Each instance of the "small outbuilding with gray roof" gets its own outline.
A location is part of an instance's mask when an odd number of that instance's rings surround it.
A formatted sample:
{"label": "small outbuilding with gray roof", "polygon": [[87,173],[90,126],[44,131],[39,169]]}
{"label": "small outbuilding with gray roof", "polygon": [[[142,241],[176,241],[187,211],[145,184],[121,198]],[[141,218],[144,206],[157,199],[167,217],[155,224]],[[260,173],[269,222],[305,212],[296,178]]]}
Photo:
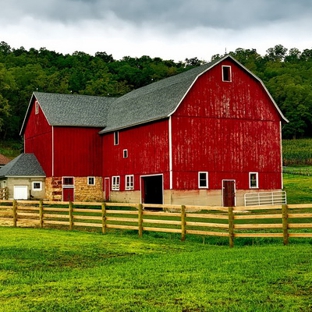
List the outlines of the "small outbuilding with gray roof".
{"label": "small outbuilding with gray roof", "polygon": [[21,154],[15,158],[3,167],[0,170],[0,178],[1,188],[7,188],[8,192],[8,199],[45,199],[45,179],[46,175],[36,157],[34,154]]}

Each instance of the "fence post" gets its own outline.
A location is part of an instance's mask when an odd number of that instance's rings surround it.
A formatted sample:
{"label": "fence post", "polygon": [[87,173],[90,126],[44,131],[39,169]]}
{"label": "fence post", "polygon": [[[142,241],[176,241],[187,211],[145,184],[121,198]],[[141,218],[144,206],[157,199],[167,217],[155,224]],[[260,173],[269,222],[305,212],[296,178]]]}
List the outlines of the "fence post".
{"label": "fence post", "polygon": [[13,200],[13,226],[16,227],[17,225],[17,201],[15,200]]}
{"label": "fence post", "polygon": [[106,205],[103,201],[102,206],[102,233],[105,234],[106,234]]}
{"label": "fence post", "polygon": [[287,245],[289,241],[288,224],[288,208],[287,204],[283,204],[282,207],[282,214],[283,232],[283,244],[286,245]]}
{"label": "fence post", "polygon": [[69,205],[69,230],[73,230],[73,226],[74,222],[73,217],[73,204],[70,200]]}
{"label": "fence post", "polygon": [[143,235],[143,206],[144,205],[140,204],[138,206],[138,231],[139,237],[142,237]]}
{"label": "fence post", "polygon": [[186,209],[185,205],[182,205],[181,208],[181,241],[185,241],[186,235]]}
{"label": "fence post", "polygon": [[233,207],[228,207],[229,229],[229,247],[231,247],[231,249],[234,245],[234,211]]}
{"label": "fence post", "polygon": [[39,202],[39,218],[40,228],[43,228],[43,222],[44,224],[43,215],[43,202],[41,199]]}

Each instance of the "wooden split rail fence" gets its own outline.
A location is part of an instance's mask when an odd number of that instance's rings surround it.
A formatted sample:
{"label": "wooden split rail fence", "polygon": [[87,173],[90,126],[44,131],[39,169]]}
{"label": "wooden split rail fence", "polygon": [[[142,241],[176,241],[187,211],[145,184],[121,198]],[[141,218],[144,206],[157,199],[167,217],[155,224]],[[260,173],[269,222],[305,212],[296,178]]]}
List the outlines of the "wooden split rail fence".
{"label": "wooden split rail fence", "polygon": [[288,244],[290,238],[312,238],[312,204],[296,205],[252,206],[231,207],[168,205],[139,204],[68,202],[0,200],[0,225],[7,225],[17,227],[58,227],[71,229],[88,228],[100,228],[104,234],[111,229],[132,230],[137,231],[140,237],[146,232],[156,232],[177,233],[181,235],[181,239],[185,240],[186,236],[191,234],[205,236],[228,237],[230,246],[234,247],[234,238],[254,238],[258,237],[273,238],[281,238],[284,244]]}

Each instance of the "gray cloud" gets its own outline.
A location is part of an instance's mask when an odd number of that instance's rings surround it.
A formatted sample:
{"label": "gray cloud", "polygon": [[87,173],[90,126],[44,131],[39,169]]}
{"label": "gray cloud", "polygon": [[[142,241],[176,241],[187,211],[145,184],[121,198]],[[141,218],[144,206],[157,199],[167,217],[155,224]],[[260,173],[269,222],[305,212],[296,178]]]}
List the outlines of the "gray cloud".
{"label": "gray cloud", "polygon": [[113,54],[115,58],[120,58],[126,55],[137,56],[143,55],[158,56],[169,59],[181,60],[195,56],[208,60],[211,55],[224,53],[225,49],[232,52],[237,48],[256,48],[258,52],[263,54],[269,48],[277,44],[281,44],[288,48],[296,47],[300,49],[311,48],[310,36],[312,4],[312,0],[24,0],[0,0],[1,13],[0,18],[0,41],[5,41],[13,47],[38,48],[43,47],[65,53],[71,53],[78,50],[92,54],[98,51],[106,51]]}
{"label": "gray cloud", "polygon": [[272,23],[285,20],[290,20],[304,17],[311,13],[312,9],[312,1],[308,0],[252,0],[158,0],[47,0],[43,1],[33,0],[24,1],[16,0],[0,0],[4,4],[1,4],[2,17],[0,19],[13,23],[22,18],[29,17],[36,19],[51,21],[55,21],[66,24],[72,24],[81,21],[86,21],[95,20],[102,21],[109,17],[113,16],[120,20],[125,21],[137,26],[151,25],[161,28],[168,25],[182,31],[187,28],[194,27],[201,27],[227,29],[242,29],[267,23]]}

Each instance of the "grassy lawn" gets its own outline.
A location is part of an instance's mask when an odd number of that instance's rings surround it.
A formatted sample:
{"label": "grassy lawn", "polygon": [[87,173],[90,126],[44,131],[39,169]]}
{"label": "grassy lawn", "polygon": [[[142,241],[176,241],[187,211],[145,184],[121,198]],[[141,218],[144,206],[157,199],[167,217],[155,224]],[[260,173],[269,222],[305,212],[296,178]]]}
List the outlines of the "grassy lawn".
{"label": "grassy lawn", "polygon": [[94,233],[0,227],[0,311],[175,311],[312,311],[312,240],[295,241],[288,246],[283,246],[281,242],[237,247],[231,249],[226,246],[212,245],[207,237],[204,243],[200,237],[181,243],[180,240],[148,235],[141,239],[129,232],[112,233],[105,235]]}
{"label": "grassy lawn", "polygon": [[[292,174],[284,173],[283,177],[284,183],[284,190],[286,191],[287,195],[287,200],[289,204],[312,203],[312,175],[306,175]],[[304,172],[304,168],[303,166],[300,170]],[[307,167],[307,170],[311,170],[311,167]],[[292,169],[287,169],[290,170]]]}

